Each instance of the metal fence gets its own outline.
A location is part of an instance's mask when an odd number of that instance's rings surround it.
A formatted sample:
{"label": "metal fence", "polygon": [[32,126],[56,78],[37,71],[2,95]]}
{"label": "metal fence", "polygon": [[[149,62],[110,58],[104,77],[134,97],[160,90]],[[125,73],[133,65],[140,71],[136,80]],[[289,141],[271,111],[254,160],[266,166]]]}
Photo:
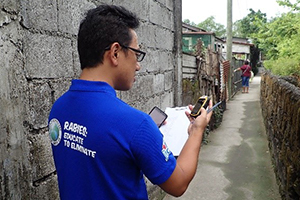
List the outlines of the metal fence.
{"label": "metal fence", "polygon": [[[231,89],[232,87],[232,93],[231,93],[233,97],[242,87],[242,81],[241,77],[242,73],[241,71],[238,71],[232,74],[232,84]],[[232,71],[240,67],[244,64],[244,60],[238,60],[234,58],[232,60],[231,66],[232,64]]]}

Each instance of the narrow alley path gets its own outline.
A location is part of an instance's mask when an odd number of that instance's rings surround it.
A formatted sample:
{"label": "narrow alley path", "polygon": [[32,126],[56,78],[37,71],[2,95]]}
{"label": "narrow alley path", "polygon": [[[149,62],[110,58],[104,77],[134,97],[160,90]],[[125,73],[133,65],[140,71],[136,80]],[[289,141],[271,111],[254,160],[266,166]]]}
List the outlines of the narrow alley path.
{"label": "narrow alley path", "polygon": [[255,76],[250,86],[249,93],[238,93],[232,100],[227,103],[227,109],[224,114],[221,126],[216,130],[210,133],[208,145],[203,145],[200,153],[200,157],[197,172],[186,193],[181,198],[175,198],[167,195],[164,200],[184,199],[185,200],[281,200],[279,193],[268,147],[268,143],[260,108],[260,76]]}

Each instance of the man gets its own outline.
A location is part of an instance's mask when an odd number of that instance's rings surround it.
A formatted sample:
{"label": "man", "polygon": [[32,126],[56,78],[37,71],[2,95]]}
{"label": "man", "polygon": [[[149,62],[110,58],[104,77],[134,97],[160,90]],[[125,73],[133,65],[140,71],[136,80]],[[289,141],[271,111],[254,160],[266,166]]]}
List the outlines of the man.
{"label": "man", "polygon": [[139,22],[135,15],[122,7],[107,5],[102,5],[89,11],[81,23],[78,38],[78,48],[82,72],[79,79],[73,80],[69,90],[54,103],[49,118],[49,132],[52,143],[53,154],[57,172],[60,195],[62,200],[68,199],[72,200],[79,199],[103,199],[107,200],[114,199],[148,199],[146,187],[143,178],[143,174],[154,184],[158,185],[169,194],[176,196],[182,195],[195,174],[203,132],[212,114],[207,115],[206,111],[202,109],[202,114],[194,120],[187,112],[191,124],[188,129],[189,137],[177,161],[166,145],[158,128],[149,115],[131,107],[121,100],[117,98],[115,90],[130,90],[135,80],[135,73],[141,68],[140,63],[146,54],[139,49],[137,33],[133,30],[139,26]]}

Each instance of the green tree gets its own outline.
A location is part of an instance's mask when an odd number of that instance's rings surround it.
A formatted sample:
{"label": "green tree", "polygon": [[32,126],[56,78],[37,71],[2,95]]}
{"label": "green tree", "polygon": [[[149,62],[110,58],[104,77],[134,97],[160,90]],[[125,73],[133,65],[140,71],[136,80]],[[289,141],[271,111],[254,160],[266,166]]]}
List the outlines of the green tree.
{"label": "green tree", "polygon": [[259,47],[265,52],[267,61],[264,62],[264,65],[274,73],[281,75],[293,75],[300,76],[300,13],[288,12],[290,13],[282,14],[281,16],[274,19],[270,22],[261,28],[258,34],[252,34],[258,38]]}
{"label": "green tree", "polygon": [[209,17],[202,22],[201,22],[196,26],[207,31],[213,32],[215,33],[217,37],[225,37],[226,31],[225,26],[219,23],[217,23],[215,22],[215,18],[212,16]]}
{"label": "green tree", "polygon": [[264,52],[268,59],[278,59],[279,56],[289,56],[294,52],[291,48],[287,53],[288,46],[291,46],[296,40],[294,39],[295,35],[299,37],[299,14],[291,13],[283,14],[279,17],[278,17],[264,26],[262,26],[258,34],[253,34],[253,36],[258,38],[258,42],[261,48]]}
{"label": "green tree", "polygon": [[193,22],[188,19],[184,19],[186,20],[183,20],[183,22],[192,26],[197,26],[196,23]]}
{"label": "green tree", "polygon": [[234,36],[246,38],[251,38],[251,36],[253,33],[257,33],[260,29],[261,26],[267,22],[267,18],[265,13],[262,13],[259,9],[256,13],[253,9],[249,9],[250,13],[245,17],[242,19],[235,22],[234,22],[233,26],[233,30]]}
{"label": "green tree", "polygon": [[286,6],[292,9],[292,11],[299,11],[300,9],[300,7],[298,5],[300,2],[300,0],[296,0],[296,2],[294,4],[289,1],[291,0],[278,0],[276,1],[279,5],[284,6]]}

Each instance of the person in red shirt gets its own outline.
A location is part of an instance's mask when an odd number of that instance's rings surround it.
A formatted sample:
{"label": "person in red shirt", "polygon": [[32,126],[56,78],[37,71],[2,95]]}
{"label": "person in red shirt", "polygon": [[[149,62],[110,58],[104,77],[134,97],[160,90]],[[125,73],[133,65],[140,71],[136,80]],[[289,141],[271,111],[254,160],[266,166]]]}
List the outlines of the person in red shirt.
{"label": "person in red shirt", "polygon": [[245,61],[243,66],[241,66],[241,67],[234,70],[234,72],[241,70],[242,72],[242,85],[243,89],[242,93],[248,93],[249,91],[249,82],[251,75],[251,66],[250,66],[248,61]]}

